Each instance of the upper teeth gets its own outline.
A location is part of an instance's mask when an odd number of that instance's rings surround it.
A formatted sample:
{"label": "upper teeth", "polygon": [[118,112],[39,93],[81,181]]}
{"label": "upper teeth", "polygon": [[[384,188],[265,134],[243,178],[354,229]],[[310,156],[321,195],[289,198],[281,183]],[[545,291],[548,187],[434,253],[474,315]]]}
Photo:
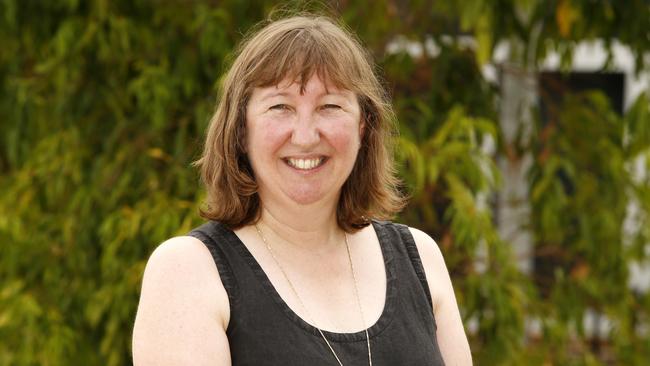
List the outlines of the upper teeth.
{"label": "upper teeth", "polygon": [[323,160],[323,158],[303,159],[288,158],[288,164],[296,168],[304,170],[312,169],[319,165]]}

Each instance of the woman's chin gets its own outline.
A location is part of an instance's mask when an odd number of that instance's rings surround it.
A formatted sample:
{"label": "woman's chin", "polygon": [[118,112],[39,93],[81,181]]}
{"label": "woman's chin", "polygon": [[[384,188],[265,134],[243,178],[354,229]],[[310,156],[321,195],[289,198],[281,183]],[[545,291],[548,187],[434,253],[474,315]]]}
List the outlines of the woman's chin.
{"label": "woman's chin", "polygon": [[326,198],[322,191],[318,189],[295,189],[287,192],[288,197],[294,202],[299,205],[309,205],[317,202],[322,200]]}
{"label": "woman's chin", "polygon": [[317,202],[322,198],[316,195],[292,195],[290,197],[292,201],[299,205],[309,205]]}

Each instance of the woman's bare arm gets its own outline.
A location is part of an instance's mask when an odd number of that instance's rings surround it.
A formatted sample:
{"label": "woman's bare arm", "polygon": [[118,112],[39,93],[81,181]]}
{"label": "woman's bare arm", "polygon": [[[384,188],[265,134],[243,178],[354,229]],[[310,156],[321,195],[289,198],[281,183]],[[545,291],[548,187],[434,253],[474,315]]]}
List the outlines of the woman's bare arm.
{"label": "woman's bare arm", "polygon": [[458,308],[450,277],[442,255],[438,246],[432,238],[422,231],[411,228],[411,232],[414,238],[423,264],[433,301],[433,310],[437,326],[437,339],[445,364],[449,366],[467,366],[472,365],[471,353]]}
{"label": "woman's bare arm", "polygon": [[228,298],[209,250],[196,238],[185,236],[170,239],[160,245],[149,258],[145,269],[140,300],[133,332],[133,361],[135,366],[164,366],[168,365],[181,366],[185,365],[200,366],[230,366],[231,362],[227,337],[225,331],[228,322],[229,312]]}

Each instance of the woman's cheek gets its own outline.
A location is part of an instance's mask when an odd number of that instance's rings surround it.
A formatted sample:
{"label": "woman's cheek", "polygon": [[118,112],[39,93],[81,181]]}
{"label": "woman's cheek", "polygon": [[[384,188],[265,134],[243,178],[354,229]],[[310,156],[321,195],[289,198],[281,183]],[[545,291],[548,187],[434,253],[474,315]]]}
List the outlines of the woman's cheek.
{"label": "woman's cheek", "polygon": [[331,136],[330,140],[337,149],[342,150],[357,148],[359,143],[359,134],[358,125],[353,120],[345,119],[334,125],[337,126],[331,129]]}
{"label": "woman's cheek", "polygon": [[254,139],[256,143],[260,143],[266,145],[274,145],[279,144],[286,139],[286,136],[290,134],[290,133],[286,119],[280,118],[277,116],[270,116],[258,120],[255,128],[258,135]]}

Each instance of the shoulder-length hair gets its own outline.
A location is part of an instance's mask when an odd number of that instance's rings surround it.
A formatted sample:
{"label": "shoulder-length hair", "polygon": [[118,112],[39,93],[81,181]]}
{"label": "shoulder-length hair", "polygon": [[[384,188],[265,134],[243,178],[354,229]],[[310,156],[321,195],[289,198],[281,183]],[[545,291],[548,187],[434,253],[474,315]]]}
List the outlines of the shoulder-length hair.
{"label": "shoulder-length hair", "polygon": [[386,92],[374,71],[371,58],[353,34],[327,17],[308,14],[273,21],[245,38],[236,51],[234,60],[223,80],[216,109],[210,121],[202,156],[194,164],[200,168],[201,178],[207,190],[207,196],[200,214],[207,219],[219,221],[233,229],[257,222],[260,216],[261,204],[257,191],[258,187],[245,150],[246,125],[245,120],[247,104],[253,88],[277,85],[286,80],[298,81],[303,91],[308,80],[315,74],[322,80],[355,93],[360,107],[362,121],[365,125],[360,148],[353,170],[342,187],[337,209],[337,223],[346,232],[353,232],[369,224],[371,219],[388,219],[404,207],[405,199],[400,192],[393,160],[393,138],[396,131],[394,113]]}

